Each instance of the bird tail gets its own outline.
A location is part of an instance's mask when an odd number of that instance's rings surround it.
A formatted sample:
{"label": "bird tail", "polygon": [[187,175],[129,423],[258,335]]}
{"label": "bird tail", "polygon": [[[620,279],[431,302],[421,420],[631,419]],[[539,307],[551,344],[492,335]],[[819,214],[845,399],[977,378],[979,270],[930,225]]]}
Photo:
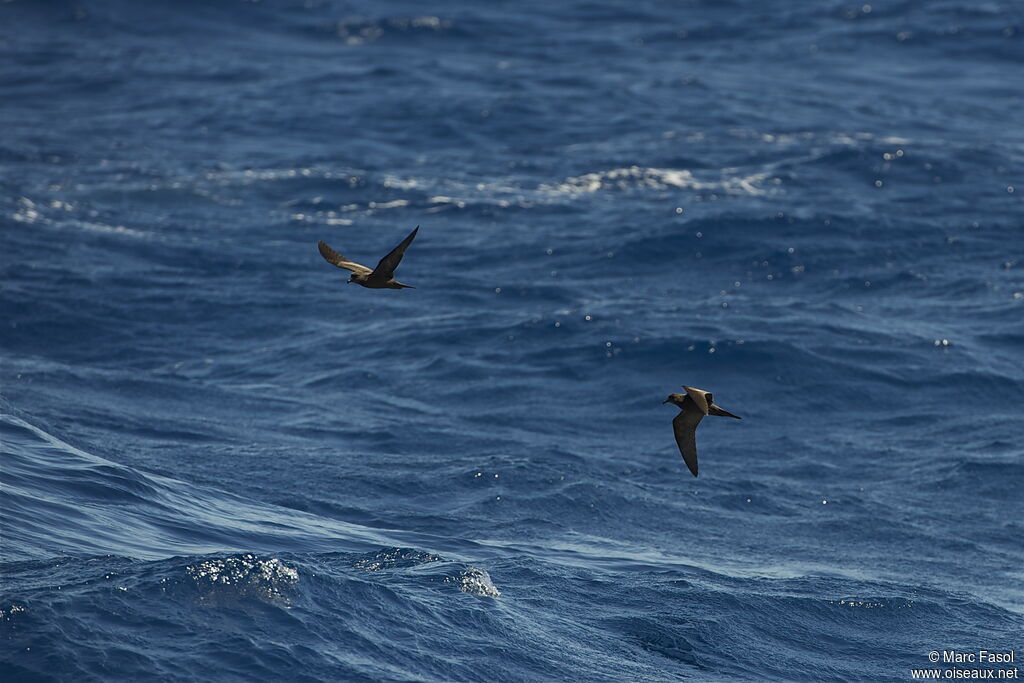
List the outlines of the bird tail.
{"label": "bird tail", "polygon": [[709,406],[708,414],[715,416],[722,416],[729,417],[737,419],[742,419],[741,417],[731,413],[725,410],[714,404]]}

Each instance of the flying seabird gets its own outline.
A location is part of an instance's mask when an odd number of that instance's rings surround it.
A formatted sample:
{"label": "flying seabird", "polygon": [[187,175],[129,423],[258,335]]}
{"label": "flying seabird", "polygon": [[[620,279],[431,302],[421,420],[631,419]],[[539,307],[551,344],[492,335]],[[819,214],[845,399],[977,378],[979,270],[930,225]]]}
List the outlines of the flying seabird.
{"label": "flying seabird", "polygon": [[372,270],[365,266],[348,260],[329,246],[323,241],[318,241],[318,248],[323,259],[335,266],[352,272],[348,282],[353,282],[368,288],[388,288],[392,289],[413,288],[412,286],[403,284],[393,279],[393,274],[403,257],[406,250],[416,236],[419,226],[417,226],[404,240],[389,253],[379,261],[376,267]]}
{"label": "flying seabird", "polygon": [[676,442],[687,466],[695,478],[698,476],[698,466],[695,433],[697,426],[706,415],[731,417],[737,419],[742,419],[714,404],[712,393],[707,391],[683,385],[686,393],[673,393],[662,403],[671,403],[680,407],[680,413],[672,420]]}

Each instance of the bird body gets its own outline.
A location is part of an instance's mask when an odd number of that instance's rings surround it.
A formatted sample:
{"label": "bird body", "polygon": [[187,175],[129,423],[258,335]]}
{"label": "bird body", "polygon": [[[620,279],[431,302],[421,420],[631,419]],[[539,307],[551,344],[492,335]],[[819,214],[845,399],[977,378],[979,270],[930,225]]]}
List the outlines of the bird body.
{"label": "bird body", "polygon": [[358,284],[364,287],[377,289],[384,288],[394,289],[413,288],[412,286],[398,282],[393,278],[394,272],[402,259],[406,250],[416,236],[419,226],[417,226],[403,241],[384,257],[380,261],[373,270],[356,262],[350,261],[322,241],[318,241],[318,248],[321,255],[328,263],[351,272],[348,282]]}
{"label": "bird body", "polygon": [[730,417],[737,419],[742,419],[714,404],[712,393],[707,391],[692,387],[684,386],[686,393],[673,393],[662,403],[672,403],[680,408],[680,412],[673,420],[674,435],[682,457],[694,477],[698,476],[698,465],[695,432],[702,419],[707,415]]}

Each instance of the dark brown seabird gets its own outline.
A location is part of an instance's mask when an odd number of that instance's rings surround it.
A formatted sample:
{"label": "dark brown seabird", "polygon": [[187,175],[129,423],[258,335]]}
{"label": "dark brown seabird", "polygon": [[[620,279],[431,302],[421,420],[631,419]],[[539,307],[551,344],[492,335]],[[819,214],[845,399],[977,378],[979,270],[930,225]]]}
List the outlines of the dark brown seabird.
{"label": "dark brown seabird", "polygon": [[713,403],[713,396],[711,392],[683,385],[686,394],[678,393],[671,394],[663,403],[672,403],[680,408],[680,413],[672,420],[676,442],[687,466],[695,478],[698,476],[698,465],[695,432],[697,427],[703,418],[707,415],[730,417],[737,419],[741,418],[721,408]]}
{"label": "dark brown seabird", "polygon": [[322,241],[318,241],[318,248],[323,258],[329,263],[339,268],[346,269],[352,273],[348,281],[353,282],[367,288],[388,288],[392,289],[413,288],[409,285],[403,284],[393,279],[393,274],[403,257],[406,250],[416,236],[419,226],[418,226],[395,248],[379,261],[376,267],[372,270],[365,266],[348,260]]}

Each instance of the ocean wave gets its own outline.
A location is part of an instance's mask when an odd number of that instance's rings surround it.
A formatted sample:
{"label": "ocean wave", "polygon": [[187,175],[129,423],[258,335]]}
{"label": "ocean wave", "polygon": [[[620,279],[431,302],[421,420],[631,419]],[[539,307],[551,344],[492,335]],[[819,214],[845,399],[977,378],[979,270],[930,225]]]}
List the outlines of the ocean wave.
{"label": "ocean wave", "polygon": [[150,560],[183,554],[200,555],[231,549],[245,550],[262,548],[291,549],[329,545],[356,547],[378,537],[376,532],[283,509],[264,508],[233,494],[186,485],[179,481],[117,465],[73,447],[17,417],[5,414],[0,420],[3,437],[5,466],[3,470],[5,509],[18,513],[5,524],[4,557],[8,560],[66,555],[110,554]]}

